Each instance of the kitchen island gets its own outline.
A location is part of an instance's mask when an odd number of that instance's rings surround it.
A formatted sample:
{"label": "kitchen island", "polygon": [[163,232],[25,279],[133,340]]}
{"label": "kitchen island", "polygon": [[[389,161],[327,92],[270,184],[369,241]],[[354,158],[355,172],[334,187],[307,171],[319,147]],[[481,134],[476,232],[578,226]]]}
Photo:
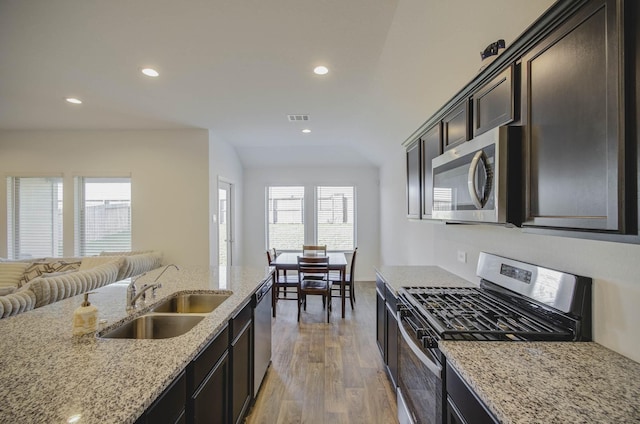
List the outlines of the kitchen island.
{"label": "kitchen island", "polygon": [[[125,303],[128,280],[97,289],[90,297],[90,302],[99,309],[99,320],[106,320],[102,329],[108,330],[125,321],[148,312],[150,306],[179,291],[225,290],[233,294],[188,332],[177,337],[156,340],[102,339],[91,335],[72,337],[72,314],[82,301],[82,296],[77,296],[0,321],[0,422],[39,423],[134,423],[220,330],[224,328],[232,315],[245,306],[261,283],[271,276],[272,268],[263,267],[211,267],[182,267],[179,271],[170,268],[159,280],[162,284],[155,299],[148,299],[145,305],[128,314]],[[157,269],[140,278],[136,285],[153,282],[163,269]]]}

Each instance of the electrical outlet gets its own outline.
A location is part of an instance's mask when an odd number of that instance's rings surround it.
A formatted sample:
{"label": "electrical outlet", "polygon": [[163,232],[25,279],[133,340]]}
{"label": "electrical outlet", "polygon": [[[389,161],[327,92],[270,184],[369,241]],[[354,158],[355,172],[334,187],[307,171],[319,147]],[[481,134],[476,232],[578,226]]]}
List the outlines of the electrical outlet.
{"label": "electrical outlet", "polygon": [[465,251],[459,250],[457,252],[457,258],[458,262],[465,263],[467,262],[467,254]]}

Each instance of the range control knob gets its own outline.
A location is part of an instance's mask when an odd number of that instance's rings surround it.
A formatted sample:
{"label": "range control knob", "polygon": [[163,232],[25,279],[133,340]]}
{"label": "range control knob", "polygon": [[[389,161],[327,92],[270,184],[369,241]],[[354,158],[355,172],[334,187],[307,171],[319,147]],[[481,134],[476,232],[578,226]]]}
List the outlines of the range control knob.
{"label": "range control knob", "polygon": [[438,341],[436,338],[426,335],[428,336],[423,337],[423,344],[425,348],[437,348],[438,346]]}

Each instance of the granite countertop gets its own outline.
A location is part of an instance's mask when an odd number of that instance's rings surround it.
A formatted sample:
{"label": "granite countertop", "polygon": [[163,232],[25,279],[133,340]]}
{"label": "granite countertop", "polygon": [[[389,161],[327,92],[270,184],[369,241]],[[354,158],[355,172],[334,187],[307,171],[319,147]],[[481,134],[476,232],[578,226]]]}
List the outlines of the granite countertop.
{"label": "granite countertop", "polygon": [[377,274],[385,283],[388,287],[395,291],[396,295],[399,288],[409,286],[434,287],[475,287],[478,286],[456,275],[437,266],[381,266],[375,269]]}
{"label": "granite countertop", "polygon": [[[89,335],[77,338],[72,336],[72,313],[82,303],[82,295],[77,296],[0,321],[0,422],[39,423],[67,423],[73,417],[79,417],[78,423],[133,423],[139,417],[209,341],[222,329],[230,317],[243,306],[273,269],[266,267],[211,267],[181,267],[180,272],[170,267],[160,279],[162,285],[155,300],[147,300],[147,306],[128,314],[125,307],[127,280],[97,289],[89,301],[99,309],[99,319],[107,321],[105,330],[123,321],[147,312],[150,306],[178,291],[227,290],[234,293],[190,331],[178,337],[158,340],[102,339]],[[137,285],[153,281],[162,269],[157,269],[141,277]]]}
{"label": "granite countertop", "polygon": [[[594,342],[534,342],[440,341],[439,346],[447,359],[502,424],[537,423],[640,423],[640,364]],[[436,266],[384,266],[376,269],[377,274],[394,292],[404,286],[459,287],[476,285]]]}
{"label": "granite countertop", "polygon": [[447,359],[499,420],[504,423],[640,423],[640,364],[593,342],[500,342],[442,341],[439,346]]}

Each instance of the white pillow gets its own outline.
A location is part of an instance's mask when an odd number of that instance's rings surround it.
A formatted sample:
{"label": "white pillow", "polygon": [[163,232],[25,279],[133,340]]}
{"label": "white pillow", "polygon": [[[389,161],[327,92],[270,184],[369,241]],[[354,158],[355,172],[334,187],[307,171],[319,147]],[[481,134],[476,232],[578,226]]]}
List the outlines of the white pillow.
{"label": "white pillow", "polygon": [[18,287],[20,279],[23,275],[29,263],[13,262],[4,262],[0,264],[0,287]]}
{"label": "white pillow", "polygon": [[81,262],[80,268],[79,269],[80,271],[90,269],[103,264],[113,262],[117,260],[112,256],[92,256],[90,257],[84,257]]}

